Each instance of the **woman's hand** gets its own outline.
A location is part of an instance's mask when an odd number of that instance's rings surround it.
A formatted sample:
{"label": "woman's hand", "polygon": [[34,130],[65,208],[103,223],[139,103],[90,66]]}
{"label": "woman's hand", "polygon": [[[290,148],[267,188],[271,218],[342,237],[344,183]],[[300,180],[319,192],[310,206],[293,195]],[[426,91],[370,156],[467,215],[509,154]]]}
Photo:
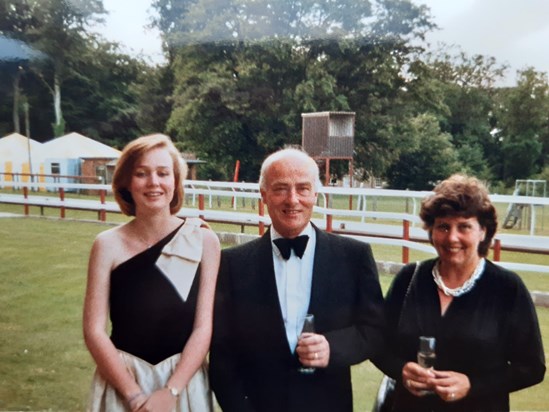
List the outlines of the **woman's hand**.
{"label": "woman's hand", "polygon": [[177,398],[173,396],[170,392],[168,388],[162,388],[152,393],[140,407],[135,411],[140,412],[167,412],[171,411],[175,409],[176,403]]}
{"label": "woman's hand", "polygon": [[142,392],[140,392],[136,394],[130,397],[131,398],[127,401],[130,408],[131,412],[135,412],[139,410],[145,403],[147,400],[147,396]]}
{"label": "woman's hand", "polygon": [[429,390],[433,392],[434,388],[431,382],[435,375],[434,371],[431,369],[427,369],[414,362],[407,362],[403,368],[402,373],[402,381],[407,390],[415,396],[425,396]]}
{"label": "woman's hand", "polygon": [[467,396],[471,387],[469,379],[466,375],[458,372],[450,371],[439,371],[433,370],[434,374],[434,378],[430,380],[430,382],[434,388],[434,390],[440,398],[448,402],[456,401],[462,399]]}

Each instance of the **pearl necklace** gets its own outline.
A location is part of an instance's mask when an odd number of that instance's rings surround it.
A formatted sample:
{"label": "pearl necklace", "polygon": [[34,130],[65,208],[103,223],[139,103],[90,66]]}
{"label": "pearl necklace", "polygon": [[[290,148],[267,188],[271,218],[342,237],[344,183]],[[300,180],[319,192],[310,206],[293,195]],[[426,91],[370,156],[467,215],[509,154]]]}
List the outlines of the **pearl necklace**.
{"label": "pearl necklace", "polygon": [[434,265],[432,272],[433,278],[438,287],[445,295],[449,296],[458,297],[464,294],[469,292],[474,286],[476,282],[481,276],[484,270],[485,266],[485,259],[481,258],[478,264],[470,278],[464,282],[462,286],[453,289],[449,288],[445,285],[441,276],[440,275],[438,267],[438,263]]}

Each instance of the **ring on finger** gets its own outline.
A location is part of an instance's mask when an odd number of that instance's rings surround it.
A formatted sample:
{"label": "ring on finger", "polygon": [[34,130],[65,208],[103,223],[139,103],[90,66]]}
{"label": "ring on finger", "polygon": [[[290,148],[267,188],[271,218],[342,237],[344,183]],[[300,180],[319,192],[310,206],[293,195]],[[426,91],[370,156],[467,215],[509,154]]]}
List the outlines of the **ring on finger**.
{"label": "ring on finger", "polygon": [[409,389],[410,388],[412,387],[412,383],[410,379],[407,379],[406,381],[406,385]]}
{"label": "ring on finger", "polygon": [[449,396],[450,400],[454,400],[455,398],[455,393],[451,392]]}
{"label": "ring on finger", "polygon": [[316,351],[314,354],[314,359],[317,360],[318,358],[318,354]]}

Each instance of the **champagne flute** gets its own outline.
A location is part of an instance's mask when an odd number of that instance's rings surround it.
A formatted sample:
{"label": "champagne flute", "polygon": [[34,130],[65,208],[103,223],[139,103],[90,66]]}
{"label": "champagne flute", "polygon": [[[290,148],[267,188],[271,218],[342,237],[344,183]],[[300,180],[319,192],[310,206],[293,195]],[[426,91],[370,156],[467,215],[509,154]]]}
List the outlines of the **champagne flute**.
{"label": "champagne flute", "polygon": [[419,336],[419,349],[417,355],[417,361],[419,365],[423,367],[428,369],[433,368],[436,360],[436,351],[435,353],[436,340],[434,337],[424,336]]}
{"label": "champagne flute", "polygon": [[[298,340],[300,335],[304,333],[315,333],[314,320],[314,314],[308,314],[299,319],[297,326],[298,330]],[[298,368],[298,372],[305,374],[311,374],[315,372],[315,368],[311,367],[303,367]]]}
{"label": "champagne flute", "polygon": [[[436,351],[435,353],[436,340],[434,337],[426,336],[419,336],[419,349],[417,353],[417,361],[420,366],[424,368],[430,369],[434,368],[435,363],[436,359]],[[434,392],[427,390],[422,392],[426,394],[431,394]]]}

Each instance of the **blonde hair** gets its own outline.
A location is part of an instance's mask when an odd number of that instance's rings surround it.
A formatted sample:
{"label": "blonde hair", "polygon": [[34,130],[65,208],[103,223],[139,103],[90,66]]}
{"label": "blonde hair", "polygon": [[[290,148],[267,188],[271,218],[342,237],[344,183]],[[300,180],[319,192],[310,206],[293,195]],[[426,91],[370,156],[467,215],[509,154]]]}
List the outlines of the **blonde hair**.
{"label": "blonde hair", "polygon": [[135,216],[136,209],[135,204],[129,189],[135,165],[140,158],[146,153],[157,148],[165,148],[171,156],[173,163],[174,178],[175,188],[173,197],[170,203],[170,212],[173,214],[177,213],[182,206],[184,193],[183,190],[183,182],[186,177],[188,169],[187,165],[180,153],[168,136],[161,134],[152,134],[137,138],[126,145],[116,165],[113,177],[112,186],[115,199],[124,215]]}

